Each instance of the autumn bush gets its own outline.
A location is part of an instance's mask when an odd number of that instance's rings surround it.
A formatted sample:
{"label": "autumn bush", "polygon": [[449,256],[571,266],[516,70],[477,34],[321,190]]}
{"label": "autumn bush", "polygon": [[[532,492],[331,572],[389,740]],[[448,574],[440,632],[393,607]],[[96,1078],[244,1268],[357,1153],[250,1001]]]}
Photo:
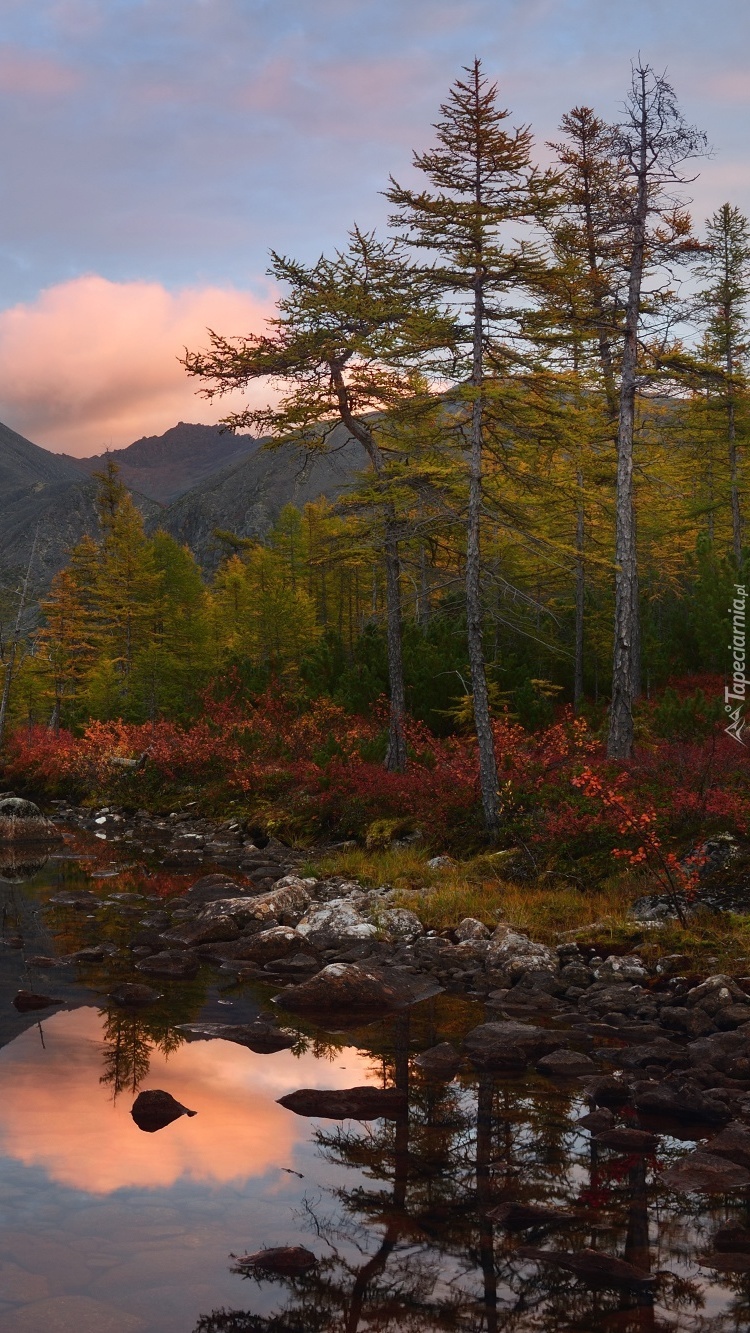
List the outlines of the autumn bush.
{"label": "autumn bush", "polygon": [[[80,735],[35,727],[18,730],[10,740],[4,771],[5,784],[48,797],[62,796],[163,809],[194,799],[205,812],[241,811],[275,831],[306,844],[332,836],[362,838],[374,821],[412,821],[434,847],[476,848],[482,841],[475,739],[464,735],[437,737],[421,722],[408,723],[409,764],[403,774],[385,772],[378,758],[386,720],[384,704],[366,718],[354,716],[325,697],[304,708],[290,695],[271,690],[253,700],[206,697],[203,720],[187,726],[164,720],[146,724],[92,721]],[[746,751],[722,732],[720,723],[699,739],[663,738],[648,723],[656,704],[644,710],[638,755],[627,765],[607,762],[601,740],[582,719],[563,708],[552,725],[532,734],[507,716],[494,721],[505,844],[522,846],[537,866],[622,853],[633,864],[660,855],[671,866],[697,836],[724,829],[745,836],[750,828],[750,789]],[[136,771],[113,763],[114,758],[145,758]]]}

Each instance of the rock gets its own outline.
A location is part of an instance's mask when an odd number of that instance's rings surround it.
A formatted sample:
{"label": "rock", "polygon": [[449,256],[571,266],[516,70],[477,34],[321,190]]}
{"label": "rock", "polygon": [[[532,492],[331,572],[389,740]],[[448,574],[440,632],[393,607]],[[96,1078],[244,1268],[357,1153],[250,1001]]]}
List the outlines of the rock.
{"label": "rock", "polygon": [[7,796],[0,799],[0,843],[39,842],[62,841],[62,836],[56,825],[46,818],[34,803],[15,796]]}
{"label": "rock", "polygon": [[292,1035],[282,1031],[270,1023],[259,1020],[250,1024],[192,1023],[178,1025],[178,1030],[196,1039],[220,1039],[230,1041],[244,1046],[258,1054],[270,1054],[285,1049],[291,1049],[297,1041]]}
{"label": "rock", "polygon": [[671,1190],[683,1193],[699,1192],[713,1194],[720,1194],[750,1187],[750,1171],[707,1152],[695,1151],[667,1170],[660,1177],[661,1183]]}
{"label": "rock", "polygon": [[458,1071],[461,1063],[461,1057],[458,1051],[448,1042],[442,1042],[426,1050],[417,1056],[414,1063],[428,1078],[443,1081],[450,1081]]}
{"label": "rock", "polygon": [[177,899],[171,902],[203,906],[218,900],[243,896],[253,896],[255,891],[252,887],[242,886],[229,876],[219,873],[216,873],[203,877],[197,881],[183,894]]}
{"label": "rock", "polygon": [[162,998],[162,994],[146,984],[124,982],[115,987],[109,994],[109,998],[122,1007],[136,1007],[145,1006],[155,1002]]}
{"label": "rock", "polygon": [[491,934],[488,928],[478,919],[468,917],[461,920],[456,928],[454,933],[458,942],[466,940],[489,940]]}
{"label": "rock", "polygon": [[318,1261],[313,1253],[301,1246],[278,1247],[262,1250],[250,1255],[241,1256],[237,1261],[237,1268],[242,1269],[250,1269],[263,1273],[270,1273],[286,1276],[297,1276],[308,1272],[317,1266]]}
{"label": "rock", "polygon": [[201,920],[210,920],[223,915],[229,915],[241,926],[253,921],[264,923],[269,926],[275,924],[296,925],[310,904],[310,894],[304,880],[289,876],[277,883],[272,891],[252,897],[240,897],[219,899],[209,904],[201,915]]}
{"label": "rock", "polygon": [[647,1289],[655,1285],[656,1278],[644,1270],[616,1257],[589,1249],[584,1249],[574,1254],[542,1250],[530,1247],[519,1247],[516,1254],[571,1272],[592,1287],[623,1289]]}
{"label": "rock", "polygon": [[195,978],[199,969],[199,961],[191,951],[185,950],[180,952],[173,952],[167,951],[155,954],[135,964],[135,969],[145,974],[154,976],[181,980]]}
{"label": "rock", "polygon": [[750,1003],[734,1003],[715,1012],[713,1016],[715,1024],[720,1030],[733,1030],[750,1021]]}
{"label": "rock", "polygon": [[624,956],[610,955],[594,969],[594,975],[597,980],[612,982],[622,981],[635,982],[641,982],[647,979],[649,975],[640,958],[634,955]]}
{"label": "rock", "polygon": [[334,963],[324,968],[314,977],[284,991],[274,997],[274,1002],[283,1008],[295,1012],[331,1012],[343,1015],[377,1011],[391,1011],[402,1007],[403,999],[396,989],[370,970],[356,964]]}
{"label": "rock", "polygon": [[560,1049],[542,1057],[538,1062],[536,1067],[543,1074],[554,1077],[568,1077],[591,1073],[595,1068],[594,1063],[586,1054],[564,1049]]}
{"label": "rock", "polygon": [[596,982],[587,992],[584,1001],[586,1008],[601,1014],[616,1013],[627,1015],[635,1014],[647,994],[640,985],[622,981],[620,982]]}
{"label": "rock", "polygon": [[604,1075],[586,1081],[584,1088],[589,1098],[596,1106],[619,1107],[629,1101],[632,1090],[627,1082],[610,1075]]}
{"label": "rock", "polygon": [[731,1117],[725,1105],[717,1100],[706,1096],[692,1081],[667,1079],[660,1083],[641,1088],[634,1097],[634,1105],[641,1112],[671,1117],[681,1121],[702,1121],[708,1124],[725,1124]]}
{"label": "rock", "polygon": [[658,1038],[654,1041],[643,1045],[635,1045],[618,1054],[618,1062],[623,1068],[630,1069],[644,1068],[649,1065],[664,1064],[669,1064],[673,1061],[687,1062],[683,1048],[675,1043],[663,1038]]}
{"label": "rock", "polygon": [[413,912],[407,909],[392,908],[379,912],[376,918],[378,930],[391,942],[397,944],[411,944],[417,939],[424,934],[424,928],[418,916]]}
{"label": "rock", "polygon": [[63,1003],[52,998],[24,990],[19,990],[14,998],[12,1002],[14,1006],[19,1013],[25,1013],[48,1008]]}
{"label": "rock", "polygon": [[730,1124],[707,1144],[707,1150],[710,1154],[720,1156],[750,1170],[750,1131],[740,1124]]}
{"label": "rock", "polygon": [[230,959],[242,961],[253,961],[262,965],[270,961],[285,958],[301,950],[306,942],[303,936],[289,926],[276,926],[240,940],[229,952]]}
{"label": "rock", "polygon": [[395,1088],[383,1089],[367,1085],[348,1089],[322,1090],[302,1089],[277,1099],[279,1104],[301,1116],[340,1119],[372,1120],[382,1118],[394,1118],[408,1109],[407,1093]]}
{"label": "rock", "polygon": [[187,922],[162,933],[161,939],[169,944],[175,943],[187,947],[195,947],[206,944],[236,940],[240,935],[239,929],[234,919],[228,915],[216,917],[208,921]]}
{"label": "rock", "polygon": [[653,1154],[658,1147],[659,1140],[657,1135],[633,1128],[609,1128],[595,1134],[594,1141],[598,1146],[629,1154]]}
{"label": "rock", "polygon": [[464,1047],[473,1063],[478,1069],[514,1070],[523,1069],[549,1052],[558,1048],[560,1036],[538,1027],[518,1022],[498,1022],[480,1025],[469,1032],[464,1041]]}
{"label": "rock", "polygon": [[198,1113],[185,1107],[168,1093],[162,1090],[148,1090],[140,1093],[136,1099],[131,1110],[131,1115],[140,1130],[150,1133],[156,1132],[184,1115],[192,1117]]}
{"label": "rock", "polygon": [[566,987],[575,987],[585,991],[592,983],[594,979],[593,971],[580,962],[570,962],[562,966],[559,974],[560,980]]}
{"label": "rock", "polygon": [[514,1232],[536,1227],[569,1224],[577,1220],[574,1215],[537,1205],[527,1205],[515,1202],[506,1202],[491,1208],[486,1215],[494,1224],[505,1230]]}
{"label": "rock", "polygon": [[556,972],[558,960],[556,954],[545,946],[532,942],[528,936],[511,930],[504,926],[498,928],[492,937],[486,956],[485,965],[492,986],[510,986],[521,977],[525,971],[532,969],[545,969]]}
{"label": "rock", "polygon": [[750,1028],[741,1028],[731,1031],[723,1031],[702,1037],[690,1043],[687,1052],[692,1064],[699,1069],[709,1066],[730,1077],[742,1079],[750,1078]]}
{"label": "rock", "polygon": [[347,900],[334,900],[326,905],[318,908],[302,918],[298,924],[298,931],[307,941],[311,947],[320,951],[342,948],[355,941],[375,940],[378,932],[375,925],[366,921]]}
{"label": "rock", "polygon": [[593,1135],[600,1133],[612,1127],[615,1118],[612,1112],[604,1106],[594,1111],[588,1113],[583,1116],[576,1122],[576,1126],[587,1129]]}
{"label": "rock", "polygon": [[428,860],[426,864],[431,869],[446,869],[456,865],[455,861],[450,856],[444,855],[438,855]]}
{"label": "rock", "polygon": [[683,1005],[664,1005],[660,1012],[660,1021],[663,1027],[671,1031],[681,1032],[693,1038],[697,1038],[711,1034],[716,1026],[705,1012],[699,1008],[690,1009]]}
{"label": "rock", "polygon": [[711,1015],[734,1004],[748,1003],[748,995],[726,974],[716,974],[708,977],[705,981],[689,990],[683,1002],[689,1007],[699,1007]]}
{"label": "rock", "polygon": [[278,974],[294,976],[307,974],[311,972],[316,972],[320,970],[320,961],[312,954],[301,952],[284,958],[278,958],[269,962],[264,965],[266,969]]}

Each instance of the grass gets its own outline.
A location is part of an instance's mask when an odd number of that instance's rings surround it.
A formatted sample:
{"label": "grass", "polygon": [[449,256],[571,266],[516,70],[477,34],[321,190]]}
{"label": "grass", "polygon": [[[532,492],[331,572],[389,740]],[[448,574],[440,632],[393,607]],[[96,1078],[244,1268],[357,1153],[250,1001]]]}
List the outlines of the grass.
{"label": "grass", "polygon": [[323,876],[340,875],[371,887],[388,884],[396,891],[396,904],[416,912],[427,929],[450,930],[466,916],[477,918],[492,929],[500,920],[542,942],[553,946],[570,937],[602,954],[635,952],[651,963],[664,954],[684,955],[680,971],[698,973],[724,972],[738,976],[750,976],[750,916],[698,912],[684,929],[676,922],[653,925],[637,923],[628,913],[633,901],[653,888],[644,875],[621,867],[608,878],[583,889],[567,878],[546,874],[527,882],[508,878],[508,858],[484,855],[435,870],[427,866],[425,849],[412,846],[369,851],[358,847],[330,853],[310,863],[305,872]]}

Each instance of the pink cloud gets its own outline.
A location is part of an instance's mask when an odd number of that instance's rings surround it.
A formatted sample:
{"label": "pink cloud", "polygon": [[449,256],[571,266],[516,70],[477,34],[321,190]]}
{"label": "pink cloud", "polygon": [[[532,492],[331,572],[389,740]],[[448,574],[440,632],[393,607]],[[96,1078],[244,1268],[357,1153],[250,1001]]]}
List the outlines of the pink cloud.
{"label": "pink cloud", "polygon": [[152,1050],[145,1088],[162,1088],[198,1114],[193,1118],[184,1117],[153,1136],[137,1130],[130,1115],[134,1095],[125,1092],[113,1104],[111,1088],[99,1082],[103,1070],[102,1019],[95,1009],[84,1008],[68,1013],[59,1013],[44,1021],[45,1057],[41,1062],[38,1031],[30,1029],[3,1050],[0,1059],[6,1086],[0,1108],[0,1151],[27,1166],[41,1167],[53,1182],[102,1195],[124,1188],[168,1188],[181,1179],[216,1184],[232,1181],[240,1185],[271,1170],[294,1165],[295,1146],[310,1135],[309,1123],[276,1104],[279,1097],[300,1087],[338,1088],[378,1081],[370,1059],[352,1048],[337,1053],[335,1064],[317,1060],[310,1052],[296,1058],[287,1050],[267,1057],[222,1040],[189,1042],[168,1056]]}
{"label": "pink cloud", "polygon": [[[180,420],[210,423],[249,400],[234,394],[212,404],[196,395],[197,382],[188,378],[178,360],[185,346],[195,350],[207,344],[207,326],[229,336],[261,330],[272,306],[241,290],[200,286],[172,293],[157,282],[115,282],[91,274],[47,289],[35,301],[0,311],[0,420],[43,446],[81,456],[125,446],[145,434],[159,434]],[[266,400],[262,385],[254,389],[255,403]]]}
{"label": "pink cloud", "polygon": [[3,43],[0,47],[0,93],[38,97],[58,96],[72,91],[79,85],[80,79],[74,70],[51,57],[31,54]]}

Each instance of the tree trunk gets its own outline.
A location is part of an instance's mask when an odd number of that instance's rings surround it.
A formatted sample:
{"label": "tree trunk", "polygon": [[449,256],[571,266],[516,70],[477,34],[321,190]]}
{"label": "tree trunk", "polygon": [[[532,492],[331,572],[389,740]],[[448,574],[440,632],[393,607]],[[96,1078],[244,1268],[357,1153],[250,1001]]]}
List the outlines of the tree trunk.
{"label": "tree trunk", "polygon": [[743,543],[742,520],[738,479],[738,465],[736,435],[736,421],[735,406],[731,381],[733,354],[731,346],[727,355],[727,368],[730,381],[727,408],[727,425],[729,452],[733,544],[733,553],[738,575],[741,573],[743,558]]}
{"label": "tree trunk", "polygon": [[639,672],[637,663],[640,641],[633,487],[633,446],[638,354],[638,338],[648,202],[647,115],[645,84],[645,72],[641,72],[640,153],[636,175],[637,183],[633,222],[633,239],[625,320],[617,449],[615,562],[615,604],[611,707],[607,753],[609,758],[630,759],[633,746],[633,704],[637,693]]}
{"label": "tree trunk", "polygon": [[579,714],[584,694],[584,623],[585,601],[585,572],[583,556],[585,537],[585,517],[583,499],[583,476],[578,468],[577,477],[579,496],[577,510],[576,537],[575,617],[574,698],[574,712]]}
{"label": "tree trunk", "polygon": [[[384,507],[384,552],[386,572],[386,601],[387,655],[390,703],[389,714],[389,737],[384,766],[389,771],[401,772],[405,769],[407,756],[404,730],[405,714],[405,689],[403,673],[399,543],[397,521],[393,505],[386,500]],[[331,376],[336,392],[342,421],[351,434],[366,450],[374,471],[380,481],[386,481],[386,470],[383,456],[369,427],[355,417],[351,411],[341,365],[335,361],[330,363]]]}
{"label": "tree trunk", "polygon": [[483,381],[482,350],[482,296],[479,276],[475,291],[474,357],[472,381],[477,391],[472,407],[467,528],[466,581],[467,644],[470,665],[475,726],[478,744],[481,798],[486,827],[491,832],[496,832],[499,822],[498,777],[485,668],[481,597],[480,530],[482,492],[482,447],[483,443],[481,386]]}

